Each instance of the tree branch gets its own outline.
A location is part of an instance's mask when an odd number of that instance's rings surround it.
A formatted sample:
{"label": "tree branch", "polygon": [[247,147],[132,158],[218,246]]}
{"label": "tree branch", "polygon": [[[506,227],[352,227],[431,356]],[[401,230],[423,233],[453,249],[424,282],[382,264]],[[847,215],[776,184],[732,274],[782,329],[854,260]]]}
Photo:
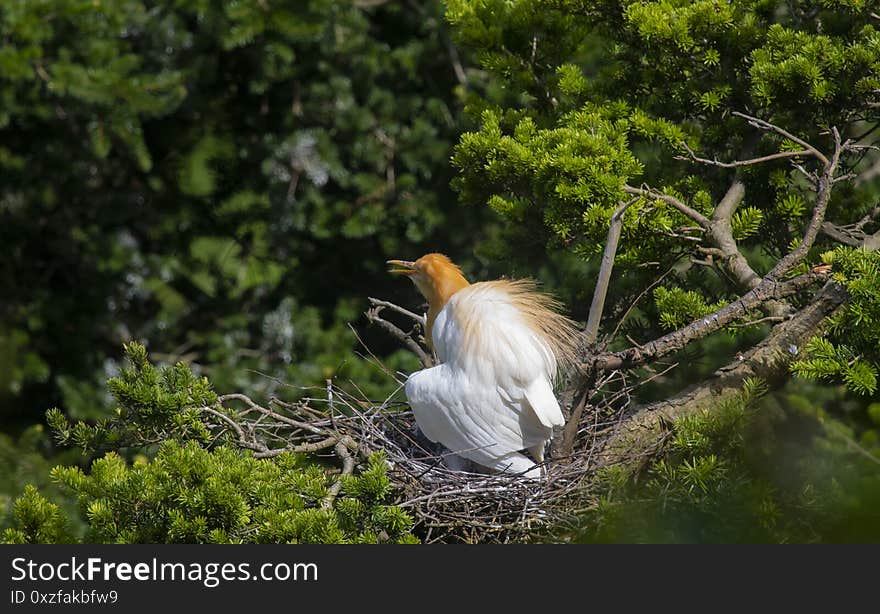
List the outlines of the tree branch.
{"label": "tree branch", "polygon": [[734,179],[723,198],[715,209],[712,216],[712,221],[717,221],[725,219],[730,220],[733,213],[744,197],[745,193],[745,187],[742,181],[738,179]]}
{"label": "tree branch", "polygon": [[[781,259],[761,281],[738,299],[704,318],[695,321],[684,327],[648,343],[619,352],[599,355],[593,358],[592,367],[608,369],[631,368],[681,349],[689,343],[713,333],[766,302],[770,300],[783,298],[793,293],[782,289],[787,286],[777,281],[806,257],[808,251],[813,244],[824,220],[841,153],[849,146],[849,142],[842,143],[836,127],[831,129],[836,145],[831,159],[819,154],[827,163],[818,181],[817,196],[812,216],[799,246]],[[785,131],[760,120],[754,120],[784,135],[789,135]]]}
{"label": "tree branch", "polygon": [[880,230],[879,230],[873,234],[868,236],[865,240],[862,246],[866,251],[875,251],[880,250]]}
{"label": "tree branch", "polygon": [[880,206],[876,206],[858,221],[852,224],[846,225],[837,225],[827,221],[823,222],[820,230],[834,240],[847,245],[854,246],[861,246],[869,236],[862,229],[880,215]]}
{"label": "tree branch", "polygon": [[830,280],[809,304],[790,319],[776,326],[767,338],[748,352],[718,371],[709,379],[691,387],[674,397],[653,404],[632,409],[605,443],[600,458],[602,463],[609,463],[631,458],[641,450],[649,449],[656,445],[663,424],[720,402],[740,392],[746,378],[759,378],[771,384],[778,382],[788,374],[788,367],[794,357],[790,347],[799,347],[818,332],[826,318],[848,299],[845,289]]}
{"label": "tree branch", "polygon": [[624,192],[632,195],[649,197],[657,199],[667,203],[695,222],[702,228],[706,228],[710,225],[710,220],[702,214],[694,209],[683,203],[675,197],[650,189],[637,188],[626,184],[623,189]]}
{"label": "tree branch", "polygon": [[753,310],[770,299],[781,299],[794,294],[818,280],[827,276],[827,272],[810,272],[785,282],[780,282],[766,276],[758,286],[735,301],[721,308],[712,314],[697,320],[686,326],[640,346],[617,352],[601,354],[593,357],[591,366],[606,370],[632,368],[681,349],[689,343],[713,333]]}
{"label": "tree branch", "polygon": [[611,216],[609,229],[589,313],[585,331],[585,340],[588,345],[594,345],[598,338],[598,331],[617,250],[622,228],[623,216],[627,208],[638,200],[634,198],[618,207]]}
{"label": "tree branch", "polygon": [[354,458],[349,449],[357,449],[357,444],[349,437],[344,437],[335,444],[334,450],[338,457],[342,459],[343,465],[340,476],[330,487],[327,494],[322,502],[322,509],[328,509],[332,508],[333,504],[341,489],[344,477],[352,474],[355,466]]}
{"label": "tree branch", "polygon": [[802,139],[779,127],[766,121],[740,112],[734,111],[732,115],[746,119],[750,125],[762,130],[772,131],[801,146],[808,152],[819,159],[826,167],[830,164],[827,157],[817,149]]}
{"label": "tree branch", "polygon": [[855,232],[851,232],[847,229],[841,226],[836,225],[828,221],[824,221],[820,228],[822,232],[832,239],[840,243],[851,246],[857,246],[862,244],[865,237],[864,233]]}
{"label": "tree branch", "polygon": [[832,188],[835,181],[834,177],[842,151],[849,143],[841,143],[839,133],[836,128],[831,128],[835,141],[835,148],[830,160],[826,159],[826,164],[823,172],[818,181],[817,197],[812,216],[802,240],[799,246],[780,260],[766,276],[777,279],[786,273],[804,258],[816,239],[824,219]]}
{"label": "tree branch", "polygon": [[408,310],[393,303],[372,297],[368,297],[368,299],[373,306],[388,308],[411,319],[424,327],[426,323],[426,318],[424,315],[420,315]]}
{"label": "tree branch", "polygon": [[682,156],[674,156],[678,160],[691,160],[695,162],[712,166],[723,168],[737,168],[766,162],[784,158],[799,157],[807,155],[813,155],[812,151],[806,149],[797,151],[784,151],[769,155],[756,158],[725,163],[715,159],[711,160],[697,156],[685,142],[680,143],[685,148],[689,155],[688,157]]}
{"label": "tree branch", "polygon": [[[706,233],[706,237],[714,244],[716,251],[711,253],[719,258],[719,264],[733,279],[742,291],[750,290],[760,282],[760,278],[739,250],[733,236],[730,220],[733,212],[742,200],[745,192],[744,184],[740,180],[735,179],[713,213],[711,220],[674,197],[649,189],[637,188],[625,186],[624,191],[630,194],[653,197],[668,203],[698,224]],[[710,248],[697,248],[706,253]]]}
{"label": "tree branch", "polygon": [[[381,317],[379,314],[384,307],[394,305],[383,301],[378,301],[375,299],[370,299],[374,304],[365,314],[369,322],[377,325],[400,341],[419,358],[421,364],[426,368],[434,367],[434,360],[411,335],[405,332],[395,325]],[[399,312],[407,314],[418,322],[422,320],[417,316],[400,307],[394,306],[392,307]]]}
{"label": "tree branch", "polygon": [[721,252],[719,264],[738,286],[741,291],[751,290],[760,283],[760,276],[756,273],[740,250],[734,238],[731,220],[733,213],[745,196],[745,185],[738,179],[734,179],[723,198],[713,212],[711,224],[707,232],[707,237]]}
{"label": "tree branch", "polygon": [[[676,418],[694,413],[739,393],[746,378],[759,378],[772,385],[780,382],[789,373],[789,365],[797,354],[797,349],[819,332],[827,318],[849,299],[846,289],[833,281],[827,281],[811,302],[790,318],[777,325],[763,341],[733,362],[715,372],[712,378],[690,387],[675,397],[649,405],[632,409],[606,442],[600,457],[600,462],[613,462],[617,460],[631,458],[640,451],[652,448],[655,444],[662,424]],[[785,283],[790,287],[784,291],[796,291],[813,275],[815,280],[825,277],[827,270],[809,272]],[[880,230],[864,239],[860,247],[868,251],[880,250]]]}

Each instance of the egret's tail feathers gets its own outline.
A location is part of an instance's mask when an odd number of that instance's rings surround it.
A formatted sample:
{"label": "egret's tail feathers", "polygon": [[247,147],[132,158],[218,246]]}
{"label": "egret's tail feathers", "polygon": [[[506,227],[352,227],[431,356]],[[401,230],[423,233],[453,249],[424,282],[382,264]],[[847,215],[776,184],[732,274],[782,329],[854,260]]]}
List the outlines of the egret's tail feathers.
{"label": "egret's tail feathers", "polygon": [[536,465],[533,461],[524,455],[518,452],[513,452],[492,460],[485,466],[503,473],[512,474],[518,474],[530,479],[538,479],[542,477],[542,472],[540,467]]}

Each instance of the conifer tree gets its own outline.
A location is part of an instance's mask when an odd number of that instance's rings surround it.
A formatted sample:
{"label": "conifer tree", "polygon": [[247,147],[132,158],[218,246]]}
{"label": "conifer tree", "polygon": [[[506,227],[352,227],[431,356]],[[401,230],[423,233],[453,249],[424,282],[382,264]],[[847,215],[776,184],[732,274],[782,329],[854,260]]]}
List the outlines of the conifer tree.
{"label": "conifer tree", "polygon": [[[479,130],[463,134],[453,160],[458,172],[455,183],[463,202],[486,205],[509,221],[541,234],[549,248],[595,263],[603,250],[612,213],[625,206],[603,339],[584,355],[586,370],[637,369],[725,331],[733,341],[716,366],[731,366],[666,404],[673,415],[738,389],[746,376],[775,379],[792,364],[796,374],[844,383],[856,394],[874,396],[880,356],[877,323],[878,218],[877,149],[872,145],[880,104],[880,25],[868,5],[859,1],[623,2],[451,0],[447,13],[460,42],[477,53],[483,67],[506,86],[502,95],[476,97],[469,108],[481,118]],[[622,313],[635,303],[635,316],[615,329]]]}
{"label": "conifer tree", "polygon": [[[212,431],[203,416],[216,414],[217,396],[206,379],[197,377],[183,363],[159,369],[149,362],[144,346],[134,342],[126,347],[129,366],[107,384],[117,404],[114,418],[91,425],[81,422],[72,425],[59,410],[50,411],[48,419],[60,443],[75,443],[85,450],[101,451],[85,473],[79,466],[55,466],[50,479],[76,499],[87,525],[85,531],[78,531],[78,521],[30,485],[12,506],[12,522],[0,539],[6,543],[324,543],[414,543],[411,517],[400,508],[389,504],[391,489],[381,451],[368,456],[356,474],[352,471],[336,475],[305,455],[282,448],[258,458],[235,444],[225,431]],[[150,446],[159,445],[154,455],[137,454],[128,462],[131,449],[148,451]]]}
{"label": "conifer tree", "polygon": [[[603,316],[601,328],[583,352],[582,373],[574,377],[565,396],[573,416],[570,433],[585,413],[597,421],[610,415],[594,415],[604,396],[597,383],[614,373],[648,384],[613,415],[621,424],[603,444],[603,459],[624,459],[666,440],[670,456],[650,467],[655,484],[634,496],[688,516],[680,504],[698,491],[731,494],[743,478],[754,480],[750,505],[820,522],[811,510],[833,508],[841,481],[853,485],[852,498],[844,507],[852,516],[854,536],[879,538],[862,520],[880,493],[875,467],[880,454],[876,417],[880,355],[880,279],[880,190],[876,136],[880,105],[880,25],[875,8],[859,0],[821,1],[473,0],[449,0],[447,15],[459,41],[502,86],[471,97],[468,108],[481,124],[463,135],[455,151],[456,187],[463,202],[490,208],[507,221],[508,245],[537,241],[569,269],[562,287],[583,318]],[[777,456],[747,450],[761,438],[742,443],[748,427],[722,428],[726,416],[754,415],[748,407],[778,407],[781,400],[796,431],[811,432],[819,443],[809,452],[827,463],[822,471],[787,466],[816,501],[771,494],[778,481],[761,465],[781,462]],[[589,301],[600,264],[614,264],[606,306]],[[601,261],[616,218],[622,233],[613,261]],[[759,539],[817,539],[789,526]],[[743,385],[784,392],[759,400],[743,392]],[[758,413],[759,421],[773,431],[772,413]],[[563,457],[570,452],[570,436],[558,448]],[[639,532],[605,533],[630,540]],[[710,509],[720,497],[708,496]]]}

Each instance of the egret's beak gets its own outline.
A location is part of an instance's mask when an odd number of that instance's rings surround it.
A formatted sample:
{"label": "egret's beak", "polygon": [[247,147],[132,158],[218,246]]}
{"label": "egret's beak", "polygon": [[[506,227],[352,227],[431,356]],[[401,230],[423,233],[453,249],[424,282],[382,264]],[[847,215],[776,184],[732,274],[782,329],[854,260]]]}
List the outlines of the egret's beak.
{"label": "egret's beak", "polygon": [[393,267],[398,267],[389,269],[388,273],[410,276],[416,274],[415,263],[410,261],[396,260],[388,260],[387,263]]}

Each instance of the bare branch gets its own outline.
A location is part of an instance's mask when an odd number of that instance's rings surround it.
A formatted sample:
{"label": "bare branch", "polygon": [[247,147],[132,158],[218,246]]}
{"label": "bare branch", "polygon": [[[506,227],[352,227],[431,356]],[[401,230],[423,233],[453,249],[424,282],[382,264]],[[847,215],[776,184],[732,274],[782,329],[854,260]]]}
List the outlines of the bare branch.
{"label": "bare branch", "polygon": [[220,396],[218,400],[221,404],[231,400],[238,400],[244,402],[249,408],[274,419],[283,422],[288,425],[319,435],[326,435],[326,431],[315,426],[307,422],[296,420],[280,414],[270,409],[262,407],[243,394],[235,393]]}
{"label": "bare branch", "polygon": [[411,319],[424,327],[426,323],[426,317],[415,313],[393,303],[384,300],[368,297],[368,299],[373,306],[378,306],[388,308]]}
{"label": "bare branch", "polygon": [[852,224],[843,225],[833,224],[827,221],[822,223],[822,232],[838,242],[855,247],[859,246],[870,240],[868,235],[864,230],[865,227],[876,219],[880,214],[880,205],[877,205],[862,217],[859,221]]}
{"label": "bare branch", "polygon": [[[593,364],[602,369],[616,369],[633,367],[680,349],[693,340],[701,338],[729,324],[769,300],[784,298],[795,293],[828,274],[827,270],[815,270],[783,283],[777,281],[803,259],[814,242],[822,225],[834,182],[834,176],[841,154],[849,143],[842,143],[837,128],[832,128],[832,134],[835,140],[835,149],[818,182],[817,197],[812,217],[799,246],[781,259],[755,287],[735,301],[706,317],[644,345],[619,352],[594,357]],[[880,249],[880,230],[865,239],[861,246],[870,251]]]}
{"label": "bare branch", "polygon": [[868,224],[880,217],[880,205],[875,205],[870,212],[869,212],[858,221],[854,224],[854,228],[858,230],[862,230]]}
{"label": "bare branch", "polygon": [[873,234],[868,236],[865,240],[862,246],[866,251],[875,251],[880,250],[880,230],[879,230]]}
{"label": "bare branch", "polygon": [[426,368],[434,366],[433,359],[410,334],[406,333],[395,325],[379,316],[382,306],[377,305],[365,312],[366,317],[371,323],[375,324],[399,340],[411,351],[418,357],[422,365]]}
{"label": "bare branch", "polygon": [[682,156],[674,156],[678,160],[691,160],[695,162],[712,166],[723,168],[736,168],[763,163],[779,159],[798,157],[809,155],[813,155],[812,151],[806,149],[797,151],[784,151],[769,155],[751,159],[735,161],[726,163],[713,159],[711,160],[697,156],[685,142],[680,143],[685,148],[689,155],[688,157]]}
{"label": "bare branch", "polygon": [[[803,260],[812,246],[822,225],[842,152],[852,146],[850,141],[842,143],[838,130],[832,127],[835,147],[830,159],[803,140],[768,122],[738,112],[734,114],[742,117],[758,128],[773,131],[799,144],[824,163],[823,171],[817,182],[817,195],[811,219],[798,247],[780,259],[763,279],[758,278],[738,249],[732,236],[728,214],[742,197],[740,187],[734,182],[725,198],[724,206],[709,220],[671,196],[658,194],[648,190],[626,186],[625,191],[632,194],[661,198],[696,221],[708,234],[727,257],[727,265],[750,290],[736,300],[706,317],[641,346],[618,352],[593,357],[592,366],[605,369],[631,368],[682,348],[687,344],[714,332],[740,318],[761,305],[783,298],[814,281],[808,276],[825,274],[814,272],[796,279],[805,282],[802,286],[791,281],[783,284],[778,281],[797,264]],[[770,316],[783,316],[783,311],[774,309]],[[589,365],[584,365],[587,372],[592,370]]]}
{"label": "bare branch", "polygon": [[769,322],[776,323],[784,321],[789,318],[785,316],[768,316],[758,319],[740,323],[733,323],[728,325],[728,328],[732,328],[736,329],[741,328],[745,328]]}
{"label": "bare branch", "polygon": [[560,456],[567,456],[571,454],[573,450],[577,436],[583,413],[589,402],[589,398],[596,392],[588,387],[583,392],[574,407],[563,428],[561,447],[559,451]]}
{"label": "bare branch", "polygon": [[593,363],[599,368],[608,370],[634,367],[681,349],[690,342],[704,337],[726,326],[749,313],[770,299],[781,299],[794,294],[821,279],[827,278],[827,271],[807,273],[786,282],[779,282],[769,276],[764,278],[759,285],[738,299],[707,316],[699,319],[686,326],[645,344],[619,352],[602,354],[593,358]]}
{"label": "bare branch", "polygon": [[866,234],[859,230],[851,230],[845,227],[836,225],[828,221],[824,221],[821,226],[821,231],[835,241],[851,246],[860,246],[864,241]]}
{"label": "bare branch", "polygon": [[[734,212],[745,196],[745,187],[743,182],[735,178],[713,213],[711,226],[708,230],[707,237],[717,248],[718,252],[705,252],[717,257],[717,263],[730,277],[742,292],[752,289],[760,283],[760,276],[756,273],[740,250],[734,237],[731,220]],[[773,305],[773,310],[780,313],[785,309],[780,305]]]}
{"label": "bare branch", "polygon": [[709,256],[715,257],[722,258],[726,257],[727,253],[726,251],[715,247],[705,247],[701,246],[696,248],[697,252],[704,255]]}
{"label": "bare branch", "polygon": [[722,219],[730,220],[733,213],[744,197],[745,193],[745,187],[742,181],[738,179],[734,179],[724,196],[715,209],[712,216],[713,221],[724,220]]}
{"label": "bare branch", "polygon": [[239,424],[231,418],[211,407],[200,407],[199,411],[213,415],[232,428],[238,436],[238,443],[243,447],[256,451],[266,451],[268,448],[263,444],[250,441]]}
{"label": "bare branch", "polygon": [[441,31],[442,38],[447,50],[457,81],[462,85],[468,85],[468,80],[467,75],[462,65],[459,54],[457,49],[448,36],[445,31]]}
{"label": "bare branch", "polygon": [[348,448],[356,449],[358,445],[349,437],[345,437],[337,442],[334,449],[338,457],[342,459],[343,465],[340,476],[330,487],[327,494],[322,502],[322,509],[330,509],[332,506],[341,489],[344,476],[352,475],[355,465],[354,458]]}
{"label": "bare branch", "polygon": [[625,185],[623,191],[631,195],[642,196],[658,199],[670,205],[705,229],[709,226],[710,220],[702,214],[674,197],[652,189],[646,189]]}
{"label": "bare branch", "polygon": [[788,366],[793,357],[789,350],[791,346],[801,344],[819,329],[827,316],[831,315],[846,299],[846,293],[839,285],[829,281],[811,302],[791,318],[776,326],[768,337],[747,353],[738,357],[728,365],[719,369],[709,381],[702,382],[685,390],[671,398],[647,406],[632,408],[609,439],[600,456],[602,463],[609,463],[632,457],[633,451],[654,448],[660,436],[663,423],[694,412],[741,392],[745,378],[756,377],[771,382],[788,373]]}
{"label": "bare branch", "polygon": [[834,182],[834,178],[842,151],[846,145],[841,143],[840,136],[836,128],[832,128],[832,132],[835,142],[835,148],[830,160],[826,159],[826,164],[823,172],[818,181],[817,195],[812,217],[800,244],[797,248],[782,258],[766,276],[776,280],[786,273],[806,256],[808,251],[812,246],[818,234],[824,219]]}
{"label": "bare branch", "polygon": [[588,345],[595,344],[598,338],[598,332],[615,258],[622,229],[623,216],[627,208],[638,200],[634,198],[618,207],[611,216],[609,229],[594,292],[585,330],[585,340]]}
{"label": "bare branch", "polygon": [[827,157],[817,149],[802,139],[779,127],[766,121],[734,110],[733,115],[747,120],[753,126],[760,129],[772,131],[799,145],[812,155],[816,157],[826,166],[830,163]]}
{"label": "bare branch", "polygon": [[808,171],[801,165],[796,163],[792,163],[792,167],[800,173],[807,181],[811,183],[815,183],[818,179],[818,175],[814,172]]}

